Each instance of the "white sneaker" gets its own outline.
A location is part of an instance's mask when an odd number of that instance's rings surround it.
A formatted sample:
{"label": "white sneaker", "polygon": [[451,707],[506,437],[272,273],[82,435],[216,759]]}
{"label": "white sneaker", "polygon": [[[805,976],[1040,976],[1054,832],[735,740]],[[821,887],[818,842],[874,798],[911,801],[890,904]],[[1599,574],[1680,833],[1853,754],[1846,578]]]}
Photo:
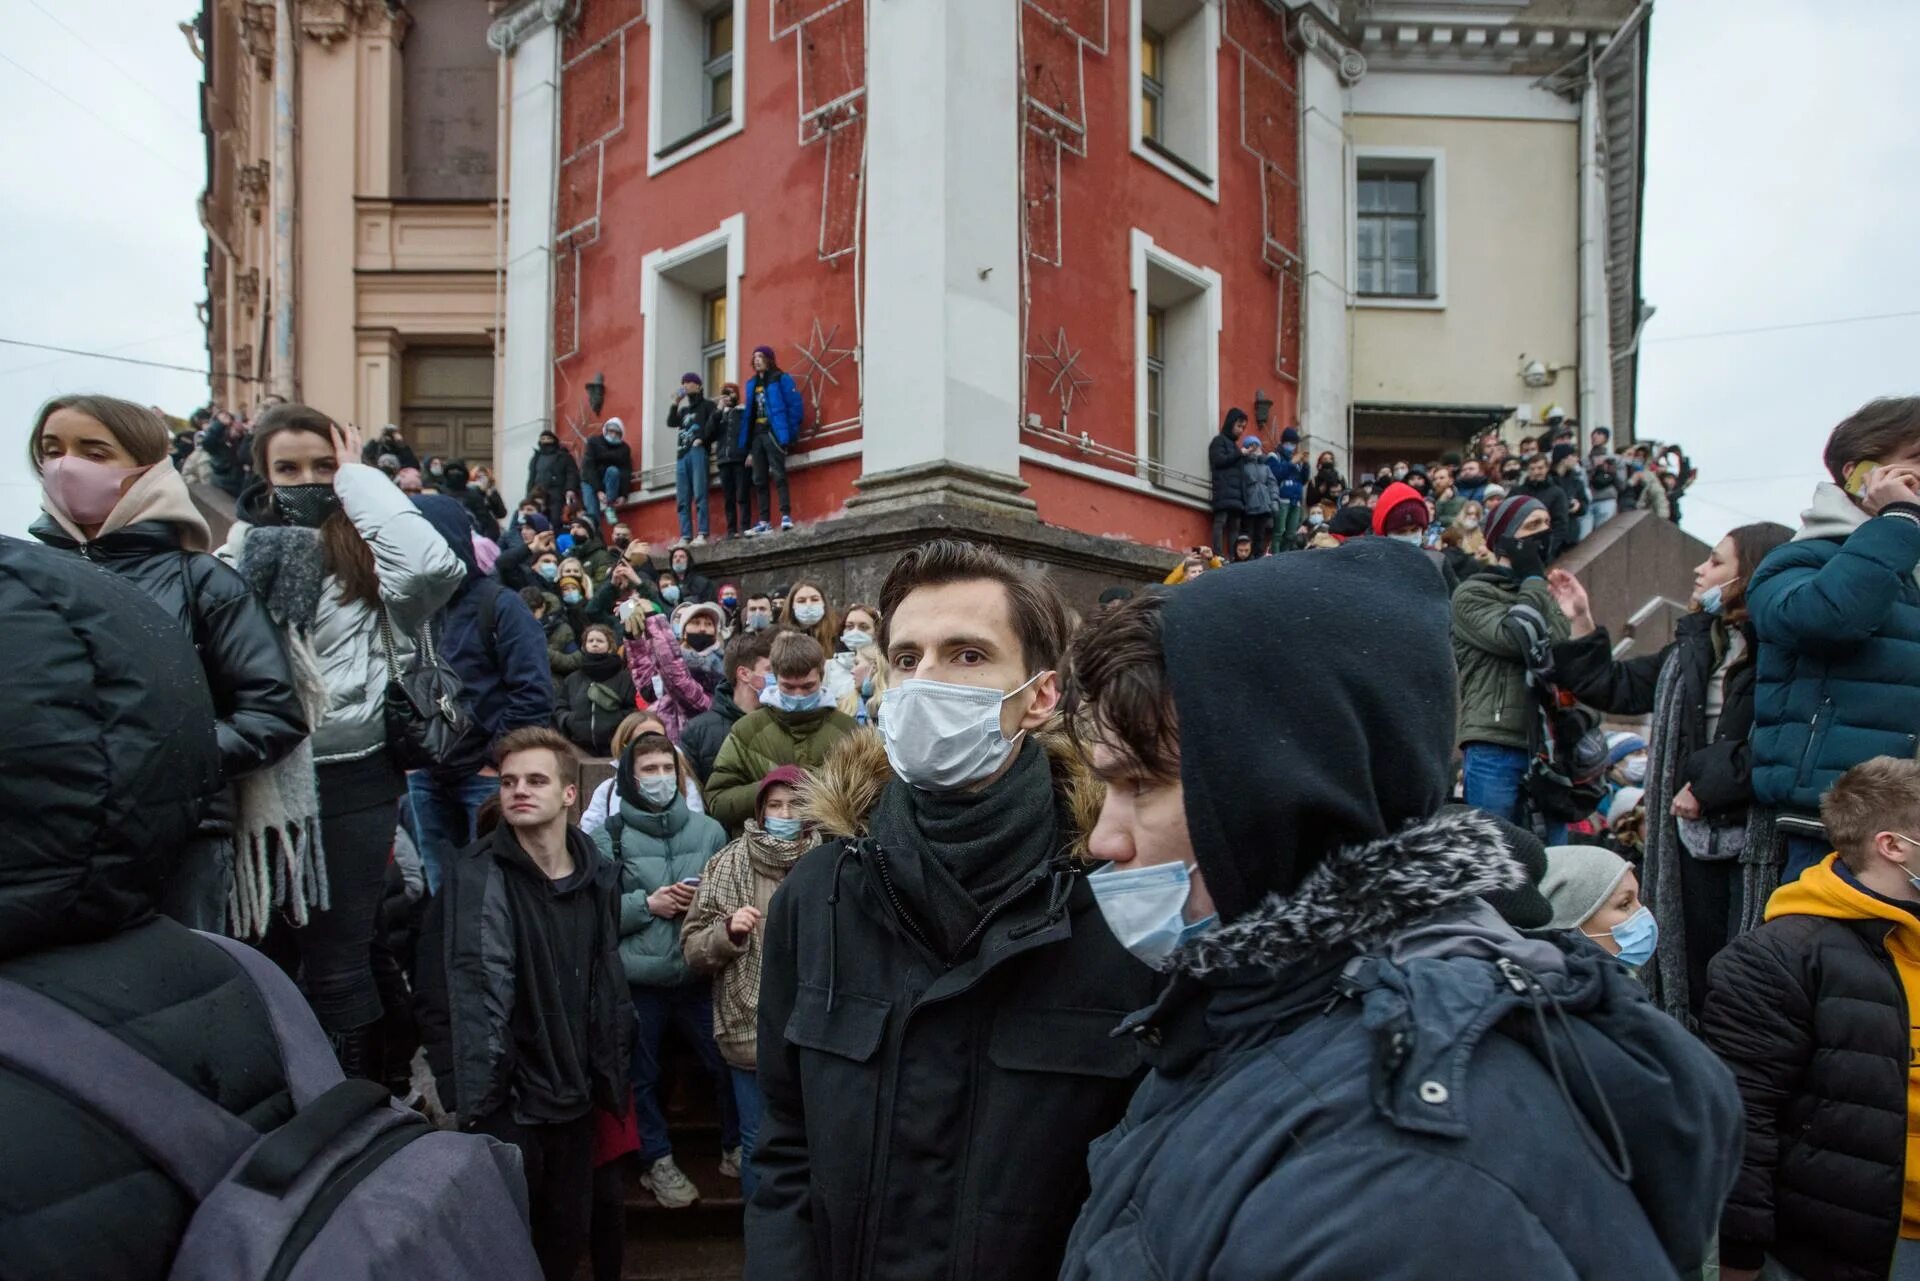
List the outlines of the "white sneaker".
{"label": "white sneaker", "polygon": [[742,1149],[738,1146],[724,1150],[718,1167],[719,1173],[724,1177],[737,1180],[741,1178]]}
{"label": "white sneaker", "polygon": [[690,546],[696,548],[708,546],[708,538],[704,535],[698,535],[691,541]]}
{"label": "white sneaker", "polygon": [[641,1186],[651,1193],[663,1208],[674,1209],[685,1208],[700,1200],[699,1190],[677,1166],[669,1154],[659,1159],[640,1177]]}
{"label": "white sneaker", "polygon": [[688,546],[688,540],[683,537],[677,537],[670,545],[670,549],[680,549]]}
{"label": "white sneaker", "polygon": [[792,531],[795,527],[793,520],[789,517],[783,517],[781,523],[780,528],[782,532],[787,532]]}

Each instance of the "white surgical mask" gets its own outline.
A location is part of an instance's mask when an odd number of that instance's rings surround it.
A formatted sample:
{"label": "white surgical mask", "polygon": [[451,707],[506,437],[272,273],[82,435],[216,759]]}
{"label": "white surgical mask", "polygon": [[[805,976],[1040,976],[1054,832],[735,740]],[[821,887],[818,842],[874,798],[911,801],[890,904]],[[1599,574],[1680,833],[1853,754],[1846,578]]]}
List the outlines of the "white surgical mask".
{"label": "white surgical mask", "polygon": [[938,682],[923,678],[909,680],[883,694],[880,716],[881,733],[888,760],[895,773],[911,785],[926,791],[956,791],[978,782],[1003,767],[1025,732],[1008,739],[1000,728],[1001,705],[1033,685],[1045,673],[1041,671],[1012,691]]}
{"label": "white surgical mask", "polygon": [[864,630],[850,629],[842,633],[840,638],[841,644],[845,646],[850,650],[856,650],[870,645],[874,642],[872,635]]}
{"label": "white surgical mask", "polygon": [[1395,533],[1387,536],[1392,540],[1397,541],[1413,546],[1419,547],[1424,545],[1424,536],[1419,530]]}
{"label": "white surgical mask", "polygon": [[1633,786],[1643,785],[1647,774],[1647,757],[1642,753],[1625,758],[1620,764],[1622,776]]}
{"label": "white surgical mask", "polygon": [[640,794],[647,803],[656,808],[664,808],[669,804],[678,792],[678,780],[672,775],[643,776],[637,780],[637,788]]}
{"label": "white surgical mask", "polygon": [[1726,584],[1715,584],[1699,594],[1696,599],[1702,611],[1707,614],[1717,616],[1722,612],[1724,591],[1725,587],[1740,580],[1735,579]]}
{"label": "white surgical mask", "polygon": [[793,611],[796,621],[803,626],[810,627],[819,623],[824,616],[825,610],[824,605],[819,603],[807,603],[793,605]]}
{"label": "white surgical mask", "polygon": [[1212,927],[1214,917],[1188,925],[1183,914],[1191,889],[1191,870],[1183,861],[1143,867],[1105,870],[1090,875],[1086,880],[1103,917],[1118,942],[1141,961],[1156,967],[1184,941]]}

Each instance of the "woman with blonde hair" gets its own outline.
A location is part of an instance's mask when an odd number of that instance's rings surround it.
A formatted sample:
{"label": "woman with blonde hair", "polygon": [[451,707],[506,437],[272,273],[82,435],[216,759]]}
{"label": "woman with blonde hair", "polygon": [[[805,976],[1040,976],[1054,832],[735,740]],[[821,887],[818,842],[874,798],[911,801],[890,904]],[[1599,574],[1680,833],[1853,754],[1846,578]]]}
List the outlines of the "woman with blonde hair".
{"label": "woman with blonde hair", "polygon": [[830,693],[841,711],[863,726],[874,723],[881,697],[892,685],[890,664],[886,663],[878,645],[882,615],[876,607],[864,604],[852,604],[845,612],[838,644],[840,650],[829,657],[826,675]]}
{"label": "woman with blonde hair", "polygon": [[65,395],[44,404],[28,437],[29,462],[42,481],[44,514],[29,531],[44,544],[80,554],[125,577],[174,617],[196,646],[213,700],[224,787],[207,801],[195,839],[181,852],[160,895],[160,910],[191,928],[224,932],[234,866],[235,785],[242,777],[272,768],[299,748],[309,730],[278,628],[245,579],[210,553],[210,531],[178,471],[167,462],[172,438],[156,412],[106,396]]}
{"label": "woman with blonde hair", "polygon": [[376,1035],[384,1012],[371,965],[374,929],[385,880],[396,803],[406,785],[388,750],[385,709],[390,670],[409,666],[417,638],[465,580],[465,567],[436,528],[377,468],[362,464],[360,433],[303,404],[276,404],[255,421],[251,444],[256,481],[242,493],[223,558],[237,565],[284,634],[313,726],[307,748],[312,777],[275,795],[282,810],[238,852],[235,930],[258,937],[281,917],[290,928],[307,995],[349,1075],[377,1078],[382,1054]]}

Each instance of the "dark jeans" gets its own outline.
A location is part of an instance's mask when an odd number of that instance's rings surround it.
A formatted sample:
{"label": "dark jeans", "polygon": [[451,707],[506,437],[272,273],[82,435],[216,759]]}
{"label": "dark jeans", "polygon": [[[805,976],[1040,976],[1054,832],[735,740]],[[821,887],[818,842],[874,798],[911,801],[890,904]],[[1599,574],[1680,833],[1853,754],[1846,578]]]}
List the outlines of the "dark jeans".
{"label": "dark jeans", "polygon": [[726,521],[729,534],[740,534],[754,525],[754,502],[750,466],[744,461],[729,461],[718,465]]}
{"label": "dark jeans", "polygon": [[592,1182],[592,1204],[590,1228],[591,1275],[594,1281],[622,1281],[624,1242],[626,1231],[625,1190],[621,1159],[616,1159],[602,1164],[595,1169]]}
{"label": "dark jeans", "polygon": [[738,1113],[741,1152],[740,1157],[741,1179],[743,1195],[750,1202],[758,1185],[757,1173],[752,1164],[763,1108],[763,1099],[757,1083],[757,1072],[730,1066],[729,1071],[732,1082],[733,1096]]}
{"label": "dark jeans", "polygon": [[524,1125],[514,1121],[509,1109],[476,1119],[473,1129],[515,1146],[521,1152],[529,1196],[532,1242],[546,1281],[571,1281],[588,1242],[594,1186],[595,1121],[591,1112],[579,1119],[561,1124]]}
{"label": "dark jeans", "polygon": [[1269,516],[1247,516],[1245,520],[1244,532],[1250,536],[1253,556],[1257,558],[1270,554],[1273,532],[1273,518]]}
{"label": "dark jeans", "polygon": [[485,802],[499,794],[498,776],[474,774],[449,782],[436,781],[429,770],[416,770],[407,775],[407,790],[412,806],[417,843],[430,893],[438,894],[443,871],[455,854],[475,840],[475,818]]}
{"label": "dark jeans", "polygon": [[671,1024],[694,1051],[718,1093],[723,1150],[739,1146],[740,1134],[726,1069],[714,1041],[710,987],[704,979],[672,988],[637,986],[630,987],[636,1014],[636,1043],[631,1067],[642,1162],[648,1166],[671,1153],[671,1143],[658,1087],[661,1073],[661,1052],[667,1028]]}
{"label": "dark jeans", "polygon": [[681,539],[692,538],[696,522],[699,535],[704,538],[710,534],[709,504],[710,477],[706,447],[695,445],[679,458],[676,464],[676,502]]}
{"label": "dark jeans", "polygon": [[786,467],[786,451],[769,432],[755,435],[750,443],[753,487],[758,491],[759,509],[762,520],[771,523],[773,510],[769,485],[777,489],[781,516],[785,519],[791,515],[789,488]]}
{"label": "dark jeans", "polygon": [[606,521],[612,521],[615,515],[614,506],[624,496],[620,491],[620,473],[619,468],[608,466],[600,476],[583,475],[582,504],[585,513],[591,521],[600,522],[603,508]]}
{"label": "dark jeans", "polygon": [[372,966],[373,941],[392,845],[401,776],[393,773],[390,784],[380,784],[381,764],[356,763],[319,767],[317,774],[321,812],[321,837],[328,879],[329,909],[312,913],[307,924],[294,930],[303,987],[319,1021],[331,1033],[343,1033],[382,1019],[383,1007]]}
{"label": "dark jeans", "polygon": [[1522,785],[1530,758],[1528,753],[1521,749],[1484,743],[1468,743],[1463,748],[1464,799],[1467,804],[1534,831],[1550,846],[1565,845],[1567,836],[1566,823],[1537,824],[1533,822],[1530,806],[1525,803]]}
{"label": "dark jeans", "polygon": [[1233,546],[1240,532],[1242,523],[1242,512],[1214,511],[1213,516],[1213,551],[1223,559],[1230,559],[1233,551]]}

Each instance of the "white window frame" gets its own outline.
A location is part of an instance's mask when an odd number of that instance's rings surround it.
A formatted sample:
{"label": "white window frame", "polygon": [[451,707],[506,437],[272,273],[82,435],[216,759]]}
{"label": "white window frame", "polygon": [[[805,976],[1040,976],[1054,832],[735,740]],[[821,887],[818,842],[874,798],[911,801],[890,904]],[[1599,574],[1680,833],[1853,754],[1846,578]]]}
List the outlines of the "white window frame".
{"label": "white window frame", "polygon": [[[1412,146],[1355,145],[1348,171],[1348,208],[1351,212],[1347,229],[1348,280],[1353,282],[1352,305],[1368,308],[1439,311],[1447,306],[1447,268],[1445,151],[1441,148]],[[1373,167],[1375,162],[1386,162],[1408,170],[1425,169],[1428,245],[1431,256],[1431,281],[1433,296],[1420,298],[1362,295],[1358,289],[1357,243],[1359,174],[1362,169]]]}
{"label": "white window frame", "polygon": [[665,112],[667,49],[678,40],[679,23],[691,23],[697,28],[694,46],[701,56],[687,64],[696,78],[687,90],[700,96],[700,120],[705,121],[707,22],[718,6],[694,0],[655,0],[647,6],[649,23],[647,173],[650,178],[745,131],[747,0],[733,0],[732,105],[730,118],[725,125],[701,129],[676,147],[677,138],[661,136]]}
{"label": "white window frame", "polygon": [[[725,254],[727,380],[738,381],[740,330],[740,283],[745,271],[745,214],[740,211],[723,220],[715,230],[671,248],[652,251],[643,258],[641,266],[640,309],[643,321],[640,421],[640,465],[634,488],[654,492],[672,489],[672,478],[647,480],[674,460],[658,457],[666,448],[661,436],[668,402],[666,377],[677,381],[680,371],[661,368],[659,327],[653,322],[660,313],[661,278],[695,260],[723,250]],[[692,347],[697,351],[706,345],[704,313]],[[702,308],[710,291],[701,291]]]}
{"label": "white window frame", "polygon": [[[1167,148],[1205,176],[1199,176],[1144,140],[1140,107],[1141,51],[1144,0],[1130,0],[1128,108],[1131,153],[1207,199],[1218,204],[1220,175],[1219,152],[1221,17],[1217,0],[1200,0],[1198,10],[1186,21],[1201,23],[1200,48],[1194,58],[1203,64],[1200,77],[1203,86],[1201,155],[1189,157],[1175,148]],[[1161,111],[1162,131],[1164,136],[1169,104],[1185,89],[1174,64],[1177,57],[1175,31],[1160,31],[1167,39],[1163,54]]]}
{"label": "white window frame", "polygon": [[[1135,442],[1136,476],[1158,491],[1189,498],[1203,497],[1163,483],[1150,468],[1146,349],[1150,272],[1155,270],[1171,274],[1202,291],[1195,302],[1204,307],[1205,334],[1202,378],[1202,398],[1209,431],[1216,431],[1220,420],[1220,337],[1223,326],[1222,280],[1218,270],[1190,263],[1155,244],[1150,234],[1135,227],[1130,233],[1130,284],[1134,297]],[[1206,477],[1206,459],[1203,455],[1190,459],[1161,459],[1162,464],[1190,475]],[[1163,398],[1168,394],[1175,356],[1170,347],[1172,333],[1163,331]],[[1169,429],[1163,409],[1162,426],[1163,444]]]}

